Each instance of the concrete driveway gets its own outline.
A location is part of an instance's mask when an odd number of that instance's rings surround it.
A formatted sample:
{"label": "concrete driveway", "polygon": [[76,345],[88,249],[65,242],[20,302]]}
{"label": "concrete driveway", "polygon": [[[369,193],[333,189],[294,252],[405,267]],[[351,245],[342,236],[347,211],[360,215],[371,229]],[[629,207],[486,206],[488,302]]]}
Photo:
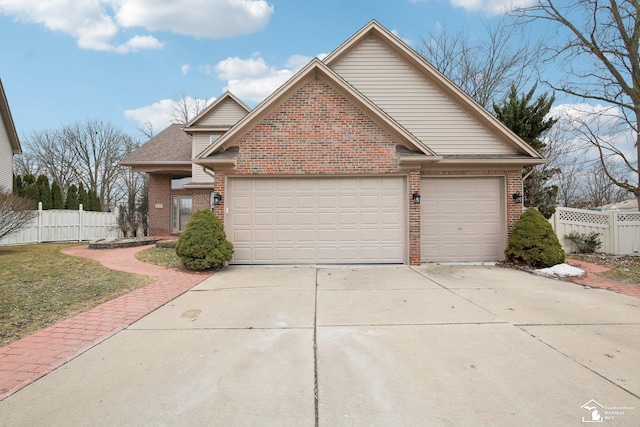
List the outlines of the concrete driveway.
{"label": "concrete driveway", "polygon": [[600,415],[605,425],[640,426],[640,300],[603,290],[592,289],[497,267],[427,265],[414,268],[405,266],[292,268],[232,267],[220,272],[160,309],[0,403],[0,426],[71,425],[343,426],[578,425]]}

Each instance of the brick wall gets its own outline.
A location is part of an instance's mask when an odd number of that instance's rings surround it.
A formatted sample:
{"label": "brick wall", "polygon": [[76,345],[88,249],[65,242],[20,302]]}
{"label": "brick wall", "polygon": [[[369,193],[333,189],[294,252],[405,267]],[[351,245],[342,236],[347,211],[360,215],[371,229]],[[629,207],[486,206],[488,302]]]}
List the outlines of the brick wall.
{"label": "brick wall", "polygon": [[421,191],[421,176],[419,168],[409,172],[409,192],[408,196],[409,206],[409,261],[411,265],[419,265],[421,262],[421,205],[412,202],[412,197],[416,191],[419,195]]}
{"label": "brick wall", "polygon": [[238,141],[239,149],[236,169],[230,173],[255,175],[270,174],[374,174],[399,172],[396,156],[396,142],[390,134],[338,92],[316,76],[276,108]]}
{"label": "brick wall", "polygon": [[169,234],[171,229],[171,175],[149,174],[149,234],[152,236],[164,236]]}

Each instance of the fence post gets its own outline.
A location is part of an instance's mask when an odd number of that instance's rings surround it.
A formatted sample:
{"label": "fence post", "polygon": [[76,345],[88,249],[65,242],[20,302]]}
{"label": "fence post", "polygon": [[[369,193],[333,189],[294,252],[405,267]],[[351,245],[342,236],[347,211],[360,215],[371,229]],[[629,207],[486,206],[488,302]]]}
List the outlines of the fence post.
{"label": "fence post", "polygon": [[78,213],[79,217],[79,224],[78,241],[81,242],[83,241],[83,223],[84,217],[83,204],[79,204],[79,208]]}
{"label": "fence post", "polygon": [[43,228],[42,222],[43,214],[43,210],[42,206],[43,206],[42,202],[38,202],[38,208],[37,233],[37,242],[40,243],[42,242],[42,226]]}
{"label": "fence post", "polygon": [[620,239],[618,227],[618,220],[617,216],[618,212],[616,211],[609,211],[609,222],[610,230],[613,252],[615,254],[620,254]]}

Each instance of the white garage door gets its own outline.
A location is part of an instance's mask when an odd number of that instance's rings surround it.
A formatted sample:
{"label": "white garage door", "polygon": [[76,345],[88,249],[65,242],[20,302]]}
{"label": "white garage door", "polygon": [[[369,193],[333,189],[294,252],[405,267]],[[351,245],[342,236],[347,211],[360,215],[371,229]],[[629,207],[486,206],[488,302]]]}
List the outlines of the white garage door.
{"label": "white garage door", "polygon": [[488,261],[497,261],[503,258],[506,230],[504,197],[504,180],[500,177],[472,177],[468,178],[423,178],[421,184],[421,254],[422,262],[461,261],[467,262]]}
{"label": "white garage door", "polygon": [[235,178],[229,177],[226,190],[228,211],[226,223],[227,234],[234,245],[235,251],[232,263],[241,264],[343,263],[404,263],[406,248],[405,208],[406,202],[405,180],[401,177],[325,178]]}

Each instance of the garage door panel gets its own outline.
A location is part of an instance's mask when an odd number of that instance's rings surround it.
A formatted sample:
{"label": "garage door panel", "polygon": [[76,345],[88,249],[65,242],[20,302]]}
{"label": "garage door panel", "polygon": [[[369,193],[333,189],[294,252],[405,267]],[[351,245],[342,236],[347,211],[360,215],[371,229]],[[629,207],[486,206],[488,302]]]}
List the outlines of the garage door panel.
{"label": "garage door panel", "polygon": [[274,237],[274,234],[272,229],[255,229],[252,234],[253,234],[253,240],[257,243],[265,243],[273,241]]}
{"label": "garage door panel", "polygon": [[257,226],[261,226],[272,225],[274,221],[273,220],[273,213],[271,212],[255,212],[253,216],[253,224]]}
{"label": "garage door panel", "polygon": [[233,235],[233,239],[235,242],[242,243],[247,243],[252,241],[252,234],[251,230],[244,229],[240,229],[238,230],[234,230]]}
{"label": "garage door panel", "polygon": [[421,184],[422,192],[421,217],[421,257],[423,262],[452,261],[496,261],[502,258],[506,227],[505,220],[504,177],[453,177],[441,178],[423,178]]}
{"label": "garage door panel", "polygon": [[226,226],[236,248],[233,263],[295,263],[299,262],[326,263],[382,262],[404,262],[406,255],[406,202],[405,179],[401,177],[390,177],[336,178],[332,177],[312,178],[241,178],[229,177],[227,184],[228,207],[231,212],[226,217]]}

